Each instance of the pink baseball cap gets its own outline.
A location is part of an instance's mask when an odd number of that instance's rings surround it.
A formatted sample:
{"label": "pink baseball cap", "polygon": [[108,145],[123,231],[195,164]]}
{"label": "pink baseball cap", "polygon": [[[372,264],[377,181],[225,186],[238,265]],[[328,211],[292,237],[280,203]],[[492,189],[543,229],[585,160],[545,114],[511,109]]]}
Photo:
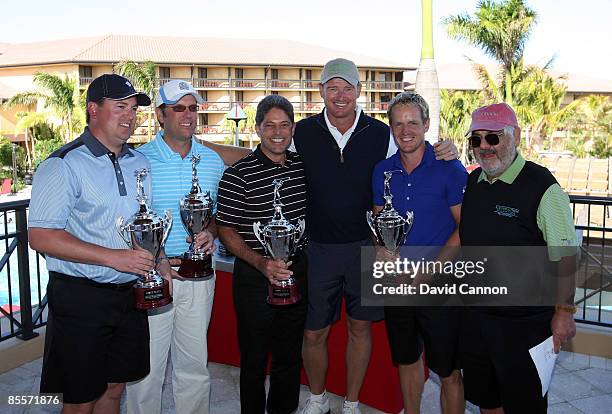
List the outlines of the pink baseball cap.
{"label": "pink baseball cap", "polygon": [[513,109],[507,103],[499,103],[477,108],[472,114],[472,121],[467,135],[476,130],[498,131],[501,130],[506,126],[512,126],[519,129],[519,127],[516,115]]}

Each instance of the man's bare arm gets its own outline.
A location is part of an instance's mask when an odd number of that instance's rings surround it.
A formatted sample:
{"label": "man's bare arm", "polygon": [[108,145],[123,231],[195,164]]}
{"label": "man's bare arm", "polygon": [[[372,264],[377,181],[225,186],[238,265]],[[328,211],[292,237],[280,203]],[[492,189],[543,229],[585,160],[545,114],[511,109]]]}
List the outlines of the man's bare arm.
{"label": "man's bare arm", "polygon": [[577,264],[577,256],[562,257],[557,266],[557,275],[558,279],[557,290],[557,303],[551,324],[551,329],[553,336],[554,351],[558,353],[562,345],[570,339],[575,336],[576,328],[574,317],[574,313],[575,309],[574,305],[575,283]]}
{"label": "man's bare arm", "polygon": [[229,145],[223,145],[210,142],[205,140],[199,141],[205,146],[214,151],[221,157],[225,165],[232,165],[252,152],[249,148],[237,147]]}
{"label": "man's bare arm", "polygon": [[153,257],[148,251],[140,249],[111,249],[83,241],[62,229],[29,228],[29,240],[31,248],[42,253],[67,261],[110,267],[122,272],[144,275],[155,266]]}

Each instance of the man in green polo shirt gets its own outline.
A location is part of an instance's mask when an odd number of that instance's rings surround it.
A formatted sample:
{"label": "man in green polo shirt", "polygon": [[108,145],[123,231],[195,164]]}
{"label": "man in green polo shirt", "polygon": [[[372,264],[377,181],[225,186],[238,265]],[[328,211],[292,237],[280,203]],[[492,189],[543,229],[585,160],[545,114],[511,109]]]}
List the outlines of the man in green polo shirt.
{"label": "man in green polo shirt", "polygon": [[[552,337],[554,352],[558,353],[561,345],[575,335],[574,308],[573,300],[576,245],[576,236],[568,197],[547,169],[523,158],[517,150],[520,142],[520,130],[514,110],[504,102],[477,109],[472,115],[469,138],[474,155],[481,166],[470,174],[464,195],[460,225],[461,246],[498,246],[500,256],[508,256],[513,246],[528,246],[529,251],[536,251],[537,246],[547,246],[548,256],[542,262],[546,269],[552,269],[556,286],[555,307],[541,301],[527,307],[503,307],[499,306],[471,307],[466,310],[462,339],[462,364],[466,399],[479,406],[484,413],[546,413],[548,400],[543,392],[538,373],[529,353],[529,349]],[[537,289],[537,282],[521,263],[509,264],[513,281],[529,287],[525,291]]]}

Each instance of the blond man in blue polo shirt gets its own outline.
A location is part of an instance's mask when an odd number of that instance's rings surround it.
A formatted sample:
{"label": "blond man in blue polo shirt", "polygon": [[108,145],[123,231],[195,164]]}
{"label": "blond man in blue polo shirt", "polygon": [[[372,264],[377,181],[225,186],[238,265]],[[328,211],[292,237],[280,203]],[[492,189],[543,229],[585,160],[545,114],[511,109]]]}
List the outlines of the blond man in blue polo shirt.
{"label": "blond man in blue polo shirt", "polygon": [[[376,165],[373,174],[374,213],[383,209],[383,180],[385,171],[395,171],[390,186],[394,208],[404,217],[407,211],[414,212],[414,222],[404,244],[414,248],[406,254],[412,257],[417,249],[419,254],[432,255],[424,246],[459,246],[458,226],[460,219],[463,193],[467,180],[467,172],[458,160],[447,161],[436,160],[433,148],[424,138],[429,126],[429,110],[427,102],[419,94],[404,92],[393,98],[389,104],[388,112],[390,127],[398,148],[396,154]],[[385,318],[392,357],[398,368],[405,412],[419,413],[424,380],[424,373],[421,357],[424,342],[427,366],[441,378],[441,389],[440,400],[443,413],[464,413],[463,389],[458,364],[459,319],[453,309],[428,306],[424,307],[385,306]],[[413,284],[419,284],[418,278]]]}
{"label": "blond man in blue polo shirt", "polygon": [[[205,280],[183,279],[163,260],[160,271],[170,272],[173,279],[173,303],[163,308],[149,311],[151,362],[151,373],[142,380],[127,386],[127,413],[155,414],[161,412],[161,397],[168,356],[170,351],[173,368],[172,378],[175,407],[178,414],[209,413],[210,397],[210,377],[207,365],[207,331],[212,309],[215,284],[215,277]],[[216,205],[218,183],[223,173],[224,165],[217,153],[201,145],[194,137],[197,120],[198,104],[203,101],[190,83],[180,80],[172,80],[161,87],[156,104],[156,116],[163,130],[156,135],[155,139],[139,148],[151,163],[153,187],[153,209],[160,213],[169,208],[174,217],[179,217],[179,200],[191,190],[192,170],[191,155],[200,155],[201,159],[197,167],[200,185],[203,192],[209,191]],[[179,256],[188,249],[187,233],[180,220],[175,220],[165,246],[166,256]],[[199,233],[196,240],[203,250],[211,254],[214,250],[213,240],[217,236],[214,222],[204,231]]]}

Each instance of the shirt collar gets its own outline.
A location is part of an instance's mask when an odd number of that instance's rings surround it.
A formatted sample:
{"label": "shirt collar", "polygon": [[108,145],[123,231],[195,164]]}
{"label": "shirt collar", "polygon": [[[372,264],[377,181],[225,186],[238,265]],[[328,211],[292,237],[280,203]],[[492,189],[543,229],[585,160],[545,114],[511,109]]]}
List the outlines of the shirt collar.
{"label": "shirt collar", "polygon": [[[419,164],[415,169],[415,170],[420,167],[428,167],[432,164],[435,159],[435,155],[433,147],[429,142],[425,141],[425,151],[421,160]],[[401,161],[400,150],[398,149],[396,153],[392,157],[393,166],[402,169],[405,173],[405,169]]]}
{"label": "shirt collar", "polygon": [[523,168],[525,164],[525,160],[519,152],[515,159],[507,169],[498,177],[494,178],[491,180],[488,179],[483,169],[478,178],[478,183],[485,180],[491,184],[499,180],[508,184],[512,184],[520,172]]}
{"label": "shirt collar", "polygon": [[[96,157],[100,157],[106,155],[114,154],[95,137],[91,132],[87,126],[81,136],[83,142],[92,154]],[[129,147],[125,142],[121,148],[118,158],[120,158],[125,155],[134,156]]]}
{"label": "shirt collar", "polygon": [[[356,114],[354,122],[352,126],[345,133],[340,135],[350,135],[355,129],[357,125],[361,115],[362,109],[360,105],[356,105],[355,110]],[[328,117],[326,108],[324,108],[323,113],[326,125],[330,131],[335,130],[339,132],[337,128],[331,123]]]}
{"label": "shirt collar", "polygon": [[[265,155],[261,149],[261,144],[258,144],[256,148],[253,153],[258,160],[265,166],[281,166],[280,164],[273,161]],[[286,157],[284,167],[290,167],[291,163],[291,156],[290,152],[286,150],[285,153]]]}
{"label": "shirt collar", "polygon": [[[156,133],[155,140],[157,144],[158,151],[161,156],[162,160],[166,161],[170,160],[174,157],[179,157],[181,155],[172,150],[164,139],[164,132],[165,131],[161,130]],[[195,145],[194,137],[192,136],[191,141],[192,139],[190,150],[184,159],[189,159],[193,155],[194,151]]]}

